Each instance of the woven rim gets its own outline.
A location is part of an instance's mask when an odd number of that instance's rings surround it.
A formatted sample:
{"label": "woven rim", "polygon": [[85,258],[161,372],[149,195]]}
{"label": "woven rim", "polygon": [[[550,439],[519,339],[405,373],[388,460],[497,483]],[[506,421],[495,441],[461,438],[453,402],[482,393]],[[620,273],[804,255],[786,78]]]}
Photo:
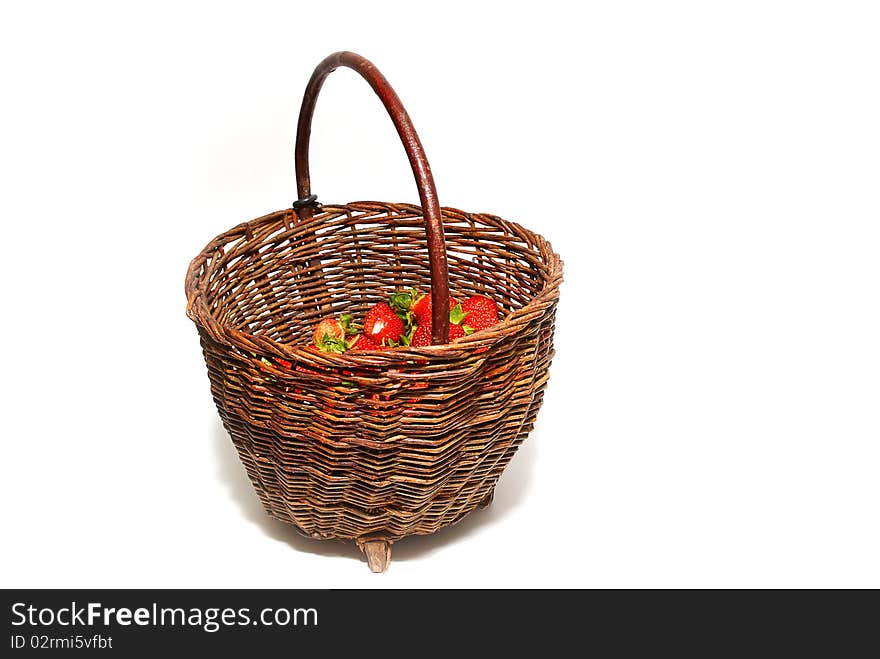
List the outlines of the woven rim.
{"label": "woven rim", "polygon": [[[334,354],[307,348],[315,322],[331,313],[363,313],[396,288],[423,287],[432,276],[420,205],[358,202],[340,206],[314,207],[312,217],[302,219],[294,210],[278,211],[235,227],[212,240],[190,265],[186,281],[189,316],[198,327],[213,398],[243,464],[267,512],[313,538],[349,538],[387,558],[387,544],[408,535],[432,533],[490,501],[497,480],[533,426],[541,406],[553,355],[553,336],[563,262],[543,237],[496,216],[443,209],[450,280],[456,295],[491,294],[502,312],[502,322],[447,344]],[[295,362],[296,366],[276,363],[279,358]]]}
{"label": "woven rim", "polygon": [[[416,132],[397,95],[374,65],[357,54],[340,51],[321,61],[306,87],[298,123],[295,153],[298,199],[291,210],[277,211],[235,227],[212,240],[191,263],[186,276],[187,314],[197,325],[216,407],[267,513],[314,538],[355,538],[375,572],[384,570],[390,557],[390,542],[408,535],[431,533],[491,501],[497,479],[534,425],[549,377],[562,262],[544,237],[496,216],[440,207],[429,165]],[[320,207],[312,193],[308,165],[309,138],[316,99],[326,77],[340,65],[355,70],[369,83],[388,111],[407,153],[419,193],[420,205],[366,202]],[[361,314],[396,290],[428,286],[434,300],[477,294],[491,295],[500,309],[500,323],[448,343],[449,315],[444,304],[433,304],[430,347],[322,354],[309,344],[316,321],[329,315]]]}
{"label": "woven rim", "polygon": [[260,236],[260,229],[282,219],[293,211],[276,211],[239,225],[219,235],[207,244],[189,266],[186,278],[187,316],[206,331],[215,340],[228,346],[266,356],[323,364],[330,368],[353,366],[377,366],[409,361],[416,357],[429,358],[446,357],[465,356],[477,349],[488,348],[505,337],[516,333],[537,317],[559,297],[559,286],[562,280],[562,260],[546,239],[514,222],[490,214],[470,213],[451,207],[442,207],[443,218],[475,220],[496,227],[534,247],[541,254],[542,262],[534,265],[545,271],[541,288],[525,305],[510,312],[497,325],[446,344],[418,348],[404,347],[381,351],[350,351],[342,354],[308,351],[304,345],[292,345],[226,325],[217,319],[207,306],[208,282],[213,271],[208,264],[226,245],[246,237],[252,238],[258,248],[261,238],[281,239],[320,228],[325,217],[350,211],[366,212],[388,210],[405,216],[422,215],[422,207],[410,204],[391,204],[380,202],[353,202],[345,205],[324,205],[319,213],[305,221],[297,221],[287,231]]}

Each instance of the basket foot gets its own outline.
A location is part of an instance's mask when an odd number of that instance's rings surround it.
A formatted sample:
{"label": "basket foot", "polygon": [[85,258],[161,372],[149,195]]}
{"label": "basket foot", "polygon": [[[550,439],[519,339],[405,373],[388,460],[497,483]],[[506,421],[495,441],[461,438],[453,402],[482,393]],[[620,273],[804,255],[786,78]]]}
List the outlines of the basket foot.
{"label": "basket foot", "polygon": [[490,492],[478,505],[479,508],[482,509],[488,508],[491,504],[494,498],[494,487]]}
{"label": "basket foot", "polygon": [[382,573],[386,571],[390,563],[391,555],[391,543],[384,540],[371,540],[363,542],[358,541],[358,548],[365,554],[368,565],[372,572],[377,573]]}

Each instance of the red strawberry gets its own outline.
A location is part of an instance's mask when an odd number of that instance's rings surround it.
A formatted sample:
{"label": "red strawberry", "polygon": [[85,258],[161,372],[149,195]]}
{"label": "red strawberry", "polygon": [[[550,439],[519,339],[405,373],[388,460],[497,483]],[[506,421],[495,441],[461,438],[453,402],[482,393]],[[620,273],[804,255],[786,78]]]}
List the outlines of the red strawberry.
{"label": "red strawberry", "polygon": [[290,361],[280,358],[275,358],[276,363],[282,367],[288,370],[292,368],[292,364]]}
{"label": "red strawberry", "polygon": [[432,344],[432,335],[430,322],[427,323],[419,324],[416,329],[411,342],[411,347],[425,347]]}
{"label": "red strawberry", "polygon": [[[413,347],[424,347],[432,345],[432,325],[429,323],[424,323],[417,326],[410,345]],[[450,322],[449,327],[449,341],[459,338],[465,335],[464,328],[458,324]]]}
{"label": "red strawberry", "polygon": [[359,334],[353,339],[349,339],[348,344],[349,350],[376,350],[380,348],[369,338],[363,334]]}
{"label": "red strawberry", "polygon": [[[463,321],[467,315],[462,309],[462,304],[454,304],[451,308],[449,314],[449,319],[448,342],[474,332],[469,326],[463,325]],[[432,321],[430,315],[417,325],[413,334],[410,345],[414,347],[425,347],[432,344]],[[454,299],[450,298],[450,303],[454,303]],[[430,305],[427,312],[430,314]]]}
{"label": "red strawberry", "polygon": [[495,302],[491,299],[482,295],[473,295],[463,302],[461,306],[466,315],[464,319],[463,324],[477,331],[484,329],[498,323],[499,319],[498,308]]}
{"label": "red strawberry", "polygon": [[368,338],[378,345],[390,345],[390,342],[398,342],[404,331],[404,323],[387,303],[379,303],[370,309],[365,316],[364,323],[364,332]]}
{"label": "red strawberry", "polygon": [[[429,293],[415,300],[411,307],[411,310],[418,324],[430,323],[432,319],[432,303],[431,294]],[[456,300],[450,295],[449,302],[449,310],[453,309],[457,304]]]}

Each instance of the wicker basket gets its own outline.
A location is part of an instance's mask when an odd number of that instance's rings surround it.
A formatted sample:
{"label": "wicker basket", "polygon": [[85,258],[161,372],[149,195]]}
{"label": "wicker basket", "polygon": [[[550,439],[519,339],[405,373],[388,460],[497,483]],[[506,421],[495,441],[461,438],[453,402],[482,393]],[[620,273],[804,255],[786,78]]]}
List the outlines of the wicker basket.
{"label": "wicker basket", "polygon": [[[299,198],[292,209],[279,211],[240,225],[212,240],[190,264],[186,279],[187,314],[197,325],[217,409],[267,513],[315,539],[355,539],[375,572],[387,569],[392,542],[409,535],[432,533],[490,502],[500,474],[531,430],[540,407],[553,351],[554,318],[562,275],[562,261],[543,237],[495,216],[440,207],[430,169],[418,137],[394,90],[370,62],[351,52],[332,54],[317,67],[305,91],[296,138],[296,170]],[[421,206],[375,202],[320,206],[310,191],[308,152],[311,121],[317,96],[327,75],[340,66],[352,68],[367,80],[387,108],[408,154],[419,189]],[[360,315],[395,289],[431,289],[434,300],[483,293],[498,301],[503,320],[492,327],[447,344],[448,316],[441,305],[433,305],[433,346],[330,354],[306,349],[315,322],[328,315],[346,312]],[[291,361],[297,368],[284,368],[277,360]]]}

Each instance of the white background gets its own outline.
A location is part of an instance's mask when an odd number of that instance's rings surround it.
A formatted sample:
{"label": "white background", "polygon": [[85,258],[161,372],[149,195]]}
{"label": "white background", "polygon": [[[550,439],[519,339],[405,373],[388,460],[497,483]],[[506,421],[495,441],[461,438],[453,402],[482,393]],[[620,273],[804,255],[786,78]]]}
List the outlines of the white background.
{"label": "white background", "polygon": [[[880,309],[880,22],[873,2],[577,3],[535,3],[290,3],[143,3],[7,3],[0,14],[2,275],[2,587],[393,587],[466,586],[690,587],[880,586]],[[566,261],[551,382],[537,427],[500,481],[494,506],[433,537],[402,540],[386,575],[372,575],[352,545],[311,543],[265,516],[217,419],[194,326],[184,315],[183,279],[188,262],[213,236],[237,223],[289,205],[295,195],[292,155],[295,122],[304,84],[320,58],[345,48],[372,58],[397,89],[422,135],[444,204],[511,218],[548,237]],[[414,185],[394,129],[366,84],[350,71],[332,75],[318,104],[312,144],[314,189],[325,202],[364,199],[417,201]]]}

